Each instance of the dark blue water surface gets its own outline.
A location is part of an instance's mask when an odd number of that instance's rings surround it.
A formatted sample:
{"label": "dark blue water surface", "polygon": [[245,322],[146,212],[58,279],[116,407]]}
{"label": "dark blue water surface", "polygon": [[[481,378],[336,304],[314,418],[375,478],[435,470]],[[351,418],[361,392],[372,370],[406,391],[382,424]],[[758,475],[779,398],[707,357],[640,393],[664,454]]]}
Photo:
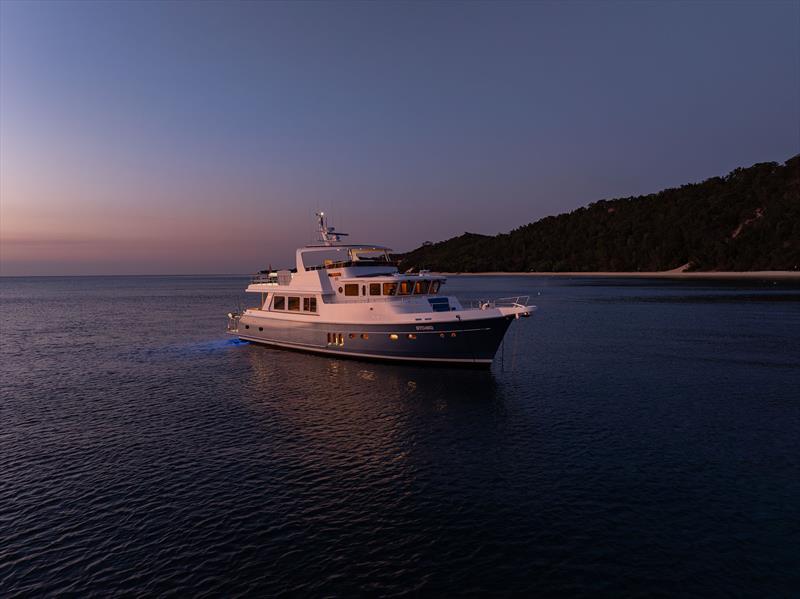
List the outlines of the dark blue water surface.
{"label": "dark blue water surface", "polygon": [[463,298],[531,294],[540,308],[534,317],[514,323],[491,372],[342,361],[238,343],[224,335],[225,313],[245,302],[245,278],[2,278],[0,438],[0,596],[53,594],[216,595],[499,594],[796,596],[800,590],[800,285],[793,283],[495,277],[451,278],[447,291]]}

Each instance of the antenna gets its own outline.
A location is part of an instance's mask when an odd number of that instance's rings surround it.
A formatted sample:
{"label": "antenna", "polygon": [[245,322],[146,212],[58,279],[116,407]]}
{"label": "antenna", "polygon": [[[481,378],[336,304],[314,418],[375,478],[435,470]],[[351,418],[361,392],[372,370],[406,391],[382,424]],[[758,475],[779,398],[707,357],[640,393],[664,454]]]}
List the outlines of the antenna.
{"label": "antenna", "polygon": [[341,236],[348,236],[348,233],[336,232],[334,226],[328,226],[324,211],[316,212],[316,216],[318,220],[318,232],[320,236],[319,241],[323,242],[326,245],[331,246],[341,241]]}

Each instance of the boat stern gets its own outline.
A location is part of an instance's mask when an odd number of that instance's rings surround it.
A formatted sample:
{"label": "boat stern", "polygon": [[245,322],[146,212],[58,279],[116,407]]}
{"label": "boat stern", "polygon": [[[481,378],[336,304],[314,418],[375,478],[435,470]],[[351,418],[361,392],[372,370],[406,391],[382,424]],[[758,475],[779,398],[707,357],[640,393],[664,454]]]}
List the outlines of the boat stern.
{"label": "boat stern", "polygon": [[239,336],[239,322],[242,315],[237,312],[229,312],[227,315],[228,319],[226,329],[226,333],[232,335]]}

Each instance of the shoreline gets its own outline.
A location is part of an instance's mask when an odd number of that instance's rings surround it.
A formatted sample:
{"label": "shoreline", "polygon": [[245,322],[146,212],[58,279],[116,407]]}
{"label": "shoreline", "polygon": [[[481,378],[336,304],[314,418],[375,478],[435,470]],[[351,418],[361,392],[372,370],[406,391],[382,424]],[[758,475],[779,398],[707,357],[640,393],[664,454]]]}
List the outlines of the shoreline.
{"label": "shoreline", "polygon": [[627,278],[655,278],[678,279],[749,279],[772,280],[800,280],[800,271],[712,271],[690,272],[681,271],[627,272],[495,272],[458,273],[450,272],[436,272],[435,274],[450,276],[519,276],[542,277]]}

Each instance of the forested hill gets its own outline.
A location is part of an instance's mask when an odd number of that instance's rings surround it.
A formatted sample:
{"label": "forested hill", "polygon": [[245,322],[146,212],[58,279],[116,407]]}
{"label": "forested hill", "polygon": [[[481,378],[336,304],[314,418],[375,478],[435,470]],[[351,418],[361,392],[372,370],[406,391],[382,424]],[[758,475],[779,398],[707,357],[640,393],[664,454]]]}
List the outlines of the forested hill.
{"label": "forested hill", "polygon": [[436,244],[427,244],[400,257],[400,270],[423,268],[447,272],[520,271],[665,271],[689,265],[690,271],[800,270],[800,158],[799,154],[784,163],[760,163],[747,168],[738,168],[727,175],[649,195],[598,201],[569,213],[545,218],[505,234],[487,236],[468,233]]}

